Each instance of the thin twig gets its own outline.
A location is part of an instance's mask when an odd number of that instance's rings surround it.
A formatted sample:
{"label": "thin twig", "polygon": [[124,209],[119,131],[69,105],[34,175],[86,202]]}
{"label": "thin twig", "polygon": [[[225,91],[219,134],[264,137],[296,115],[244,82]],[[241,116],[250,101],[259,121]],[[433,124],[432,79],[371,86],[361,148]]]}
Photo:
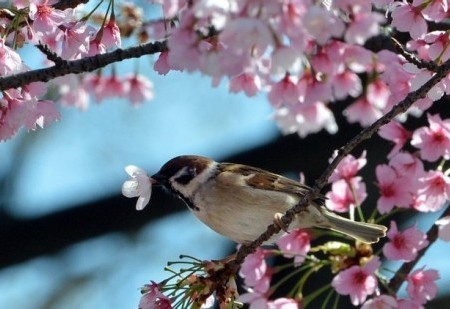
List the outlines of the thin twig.
{"label": "thin twig", "polygon": [[40,43],[35,46],[42,52],[42,53],[46,55],[47,59],[55,63],[55,67],[56,66],[62,65],[67,61],[63,59],[54,52],[51,50],[50,50],[48,46],[41,43]]}
{"label": "thin twig", "polygon": [[414,64],[419,68],[423,68],[433,72],[437,71],[439,66],[435,63],[430,61],[425,61],[420,59],[413,53],[407,51],[404,47],[396,38],[392,37],[391,36],[391,41],[393,45],[397,52],[404,56],[407,61]]}

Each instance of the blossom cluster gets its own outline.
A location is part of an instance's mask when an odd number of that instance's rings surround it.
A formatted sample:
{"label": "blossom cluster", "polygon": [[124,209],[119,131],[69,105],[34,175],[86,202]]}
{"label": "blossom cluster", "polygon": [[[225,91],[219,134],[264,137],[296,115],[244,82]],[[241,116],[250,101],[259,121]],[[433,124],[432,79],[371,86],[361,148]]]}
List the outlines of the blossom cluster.
{"label": "blossom cluster", "polygon": [[[408,62],[404,56],[385,49],[373,51],[364,45],[369,40],[391,30],[409,32],[411,39],[406,45],[409,50],[416,52],[420,61],[442,63],[450,58],[448,46],[450,38],[445,29],[428,32],[427,22],[439,22],[449,16],[448,1],[415,1],[411,4],[401,1],[373,1],[374,7],[367,1],[273,1],[269,4],[257,1],[246,1],[196,2],[192,5],[183,0],[175,1],[154,1],[162,4],[165,18],[175,18],[179,22],[165,31],[164,36],[168,37],[169,52],[162,53],[155,65],[155,69],[163,75],[171,70],[198,71],[211,77],[215,86],[223,79],[229,79],[230,92],[243,92],[249,97],[265,91],[274,109],[274,117],[283,132],[289,133],[296,132],[302,137],[325,128],[330,134],[338,131],[332,109],[335,102],[350,98],[352,102],[343,112],[347,120],[367,126],[387,112],[411,91],[416,90],[435,73]],[[432,89],[425,98],[420,100],[411,113],[418,115],[435,101],[450,92],[448,77]],[[388,25],[382,9],[393,19]],[[161,25],[153,25],[161,31]]]}
{"label": "blossom cluster", "polygon": [[[18,0],[9,2],[10,7],[0,8],[0,77],[31,71],[19,52],[24,45],[45,45],[49,53],[61,61],[79,59],[103,53],[121,47],[121,33],[135,21],[139,20],[141,11],[130,4],[121,5],[120,20],[115,17],[113,1],[109,2],[106,12],[101,12],[98,6],[88,13],[83,6],[61,10],[54,7],[59,3],[54,0],[32,0],[28,2]],[[94,74],[69,75],[52,80],[47,83],[37,83],[25,85],[18,89],[3,90],[0,100],[0,140],[6,140],[13,137],[21,127],[31,130],[48,125],[60,117],[56,103],[77,107],[83,110],[87,108],[90,96],[98,102],[111,97],[126,98],[134,105],[153,99],[153,85],[147,76],[136,73],[121,77],[114,73],[108,77],[99,72]],[[42,54],[42,65],[54,64],[45,58],[46,55]],[[56,99],[48,90],[56,88],[58,95]],[[122,18],[130,21],[126,25],[121,23]]]}

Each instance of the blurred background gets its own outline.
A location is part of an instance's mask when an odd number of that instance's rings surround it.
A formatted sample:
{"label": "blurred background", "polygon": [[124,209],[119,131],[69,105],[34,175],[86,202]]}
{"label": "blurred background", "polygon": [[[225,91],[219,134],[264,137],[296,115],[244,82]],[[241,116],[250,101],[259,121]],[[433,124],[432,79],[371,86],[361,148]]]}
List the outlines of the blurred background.
{"label": "blurred background", "polygon": [[[307,183],[311,184],[324,170],[332,153],[360,130],[359,126],[348,124],[338,116],[339,131],[336,137],[323,132],[301,139],[297,135],[281,136],[272,118],[272,111],[265,95],[249,99],[243,95],[229,94],[226,83],[212,89],[210,79],[198,75],[173,72],[164,77],[153,73],[152,59],[142,58],[139,64],[141,74],[147,72],[155,86],[155,99],[137,108],[122,100],[106,100],[101,104],[92,104],[85,113],[69,108],[61,108],[62,120],[43,130],[28,133],[22,132],[12,140],[0,145],[0,308],[97,308],[137,308],[140,297],[139,288],[152,280],[158,282],[169,275],[163,270],[168,261],[177,260],[180,254],[192,255],[200,259],[219,259],[235,251],[235,244],[212,231],[197,220],[180,201],[157,189],[153,193],[150,203],[143,211],[135,211],[136,199],[127,199],[121,195],[121,184],[128,178],[123,168],[131,163],[144,169],[150,174],[156,172],[169,159],[182,154],[194,154],[208,156],[216,160],[248,164],[298,179],[300,171],[304,173]],[[418,266],[428,265],[441,271],[439,299],[432,303],[429,308],[449,303],[445,297],[450,291],[450,265],[447,258],[449,245],[438,240]],[[355,150],[356,157],[366,148],[370,164],[383,161],[390,149],[376,137]],[[369,198],[365,203],[370,207],[375,206],[377,196],[373,168],[369,166],[362,170],[369,190]],[[418,224],[423,231],[427,230],[438,214],[430,214]],[[135,64],[126,61],[117,66],[118,73],[132,72]],[[403,223],[407,226],[415,222],[404,219]]]}

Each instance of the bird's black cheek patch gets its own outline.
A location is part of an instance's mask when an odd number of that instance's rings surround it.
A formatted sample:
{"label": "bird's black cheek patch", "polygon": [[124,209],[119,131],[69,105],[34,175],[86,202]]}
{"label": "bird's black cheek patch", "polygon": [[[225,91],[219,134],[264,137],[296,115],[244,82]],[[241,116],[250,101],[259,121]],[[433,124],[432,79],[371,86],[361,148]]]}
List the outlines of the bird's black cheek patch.
{"label": "bird's black cheek patch", "polygon": [[190,183],[189,182],[194,178],[194,176],[189,174],[184,174],[186,175],[183,175],[175,179],[176,182],[182,185],[186,185]]}

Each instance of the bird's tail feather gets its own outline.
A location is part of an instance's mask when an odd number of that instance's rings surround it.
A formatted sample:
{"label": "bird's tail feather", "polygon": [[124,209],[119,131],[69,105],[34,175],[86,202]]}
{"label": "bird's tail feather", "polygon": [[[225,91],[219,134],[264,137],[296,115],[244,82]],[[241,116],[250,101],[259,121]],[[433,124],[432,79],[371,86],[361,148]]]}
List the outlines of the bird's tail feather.
{"label": "bird's tail feather", "polygon": [[323,215],[327,218],[331,225],[329,228],[333,230],[347,235],[360,241],[367,243],[374,243],[378,242],[380,238],[384,237],[386,234],[387,228],[384,226],[376,224],[359,222],[353,221],[343,217],[337,215],[329,211],[322,207],[321,211]]}

